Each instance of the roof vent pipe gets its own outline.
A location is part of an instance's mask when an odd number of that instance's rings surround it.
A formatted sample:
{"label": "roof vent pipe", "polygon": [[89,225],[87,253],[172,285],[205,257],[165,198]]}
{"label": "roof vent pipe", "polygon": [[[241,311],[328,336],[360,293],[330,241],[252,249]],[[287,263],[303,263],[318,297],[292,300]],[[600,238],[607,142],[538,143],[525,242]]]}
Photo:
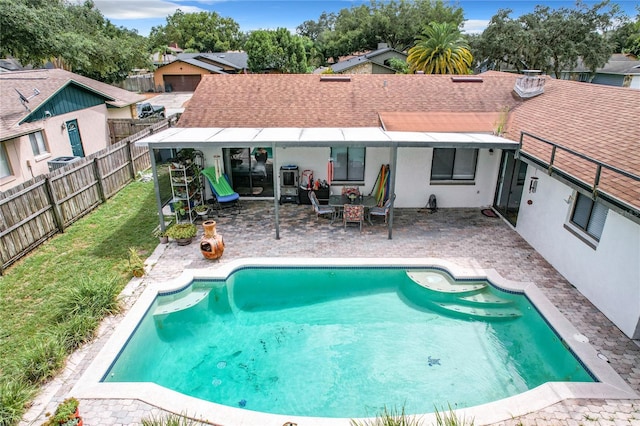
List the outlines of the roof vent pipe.
{"label": "roof vent pipe", "polygon": [[519,97],[525,99],[534,97],[543,93],[544,91],[545,78],[541,74],[541,70],[523,70],[524,75],[517,78],[514,88]]}

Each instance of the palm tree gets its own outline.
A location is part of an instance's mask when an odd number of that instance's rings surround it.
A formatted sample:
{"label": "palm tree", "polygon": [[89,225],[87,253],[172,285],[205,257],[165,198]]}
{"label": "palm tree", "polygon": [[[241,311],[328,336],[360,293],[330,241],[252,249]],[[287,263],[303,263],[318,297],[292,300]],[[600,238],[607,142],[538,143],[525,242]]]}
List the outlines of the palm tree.
{"label": "palm tree", "polygon": [[410,72],[422,71],[428,74],[470,74],[473,59],[468,42],[464,39],[457,27],[449,22],[439,23],[431,22],[425,29],[424,34],[417,39],[415,46],[408,51],[407,61],[410,67]]}

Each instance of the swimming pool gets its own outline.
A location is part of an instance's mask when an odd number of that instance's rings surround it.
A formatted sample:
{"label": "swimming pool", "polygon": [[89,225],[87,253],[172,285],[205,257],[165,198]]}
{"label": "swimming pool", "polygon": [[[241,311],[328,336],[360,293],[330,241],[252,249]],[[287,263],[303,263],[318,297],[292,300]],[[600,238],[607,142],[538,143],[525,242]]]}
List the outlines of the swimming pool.
{"label": "swimming pool", "polygon": [[[578,383],[566,383],[563,389],[602,385],[612,379],[602,362],[588,368],[600,383],[588,383],[592,378],[565,346],[597,363],[598,358],[575,331],[562,338],[567,324],[562,321],[551,331],[541,319],[517,339],[512,333],[516,323],[536,317],[538,310],[549,310],[548,302],[539,300],[543,307],[530,303],[540,295],[529,285],[516,286],[490,272],[460,271],[445,263],[389,262],[390,270],[371,269],[366,260],[339,265],[340,269],[308,268],[309,260],[288,262],[304,285],[270,279],[280,268],[264,270],[262,266],[273,266],[273,260],[254,261],[230,266],[219,275],[230,278],[228,287],[220,278],[209,280],[198,279],[195,286],[208,294],[187,310],[181,304],[186,279],[176,284],[168,302],[156,297],[157,289],[134,326],[135,332],[124,350],[111,348],[111,361],[100,377],[107,388],[134,389],[134,384],[109,382],[123,379],[148,383],[153,381],[179,392],[226,405],[225,411],[216,403],[216,416],[250,411],[273,412],[286,416],[341,417],[347,418],[373,416],[383,406],[404,405],[409,412],[431,412],[435,406],[471,407],[497,400],[505,401],[553,384],[573,380]],[[481,308],[472,319],[468,311],[455,312],[455,306],[475,306],[452,303],[450,296],[433,298],[434,289],[426,289],[407,276],[406,271],[425,271],[426,265],[464,278],[467,286],[483,284],[487,275],[490,282],[508,290],[505,294],[490,287],[486,295],[492,306],[503,310],[502,317],[480,320],[477,315],[487,315],[492,310]],[[156,358],[168,357],[174,351],[172,364],[185,365],[184,373],[146,357],[151,354]],[[560,361],[556,365],[539,368],[549,356]],[[297,380],[292,380],[295,364],[304,365]],[[352,374],[354,370],[366,373],[366,385]],[[536,346],[552,347],[553,351],[534,354]],[[469,391],[464,397],[447,392],[456,388]],[[392,327],[389,335],[378,334],[382,324]],[[473,290],[455,296],[466,297],[485,293]],[[458,349],[450,353],[442,350],[444,343]],[[163,375],[163,371],[170,371],[165,378],[152,378],[147,373]],[[358,305],[347,308],[342,304],[348,298]],[[491,361],[486,356],[489,352],[499,357]],[[345,281],[337,277],[337,272],[346,273]],[[135,354],[135,346],[144,347],[142,353]],[[301,308],[313,307],[310,313],[302,313]],[[326,397],[337,388],[343,393]],[[185,340],[185,334],[196,339],[190,343]],[[513,407],[508,407],[510,417],[514,415]],[[362,389],[370,387],[373,391],[367,394]],[[397,283],[391,284],[387,272]],[[284,355],[285,360],[270,357]],[[490,395],[478,400],[477,395]],[[274,399],[283,400],[275,406]]]}

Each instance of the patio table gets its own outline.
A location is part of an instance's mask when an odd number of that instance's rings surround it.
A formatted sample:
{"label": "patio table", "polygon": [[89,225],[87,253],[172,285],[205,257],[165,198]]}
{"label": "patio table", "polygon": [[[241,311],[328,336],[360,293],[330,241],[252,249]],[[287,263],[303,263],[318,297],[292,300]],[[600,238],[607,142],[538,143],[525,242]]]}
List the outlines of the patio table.
{"label": "patio table", "polygon": [[337,209],[341,210],[345,204],[349,204],[362,205],[365,207],[365,216],[368,222],[372,225],[372,223],[369,218],[366,212],[368,208],[374,207],[378,204],[374,196],[360,196],[354,199],[353,202],[345,195],[330,195],[328,205]]}

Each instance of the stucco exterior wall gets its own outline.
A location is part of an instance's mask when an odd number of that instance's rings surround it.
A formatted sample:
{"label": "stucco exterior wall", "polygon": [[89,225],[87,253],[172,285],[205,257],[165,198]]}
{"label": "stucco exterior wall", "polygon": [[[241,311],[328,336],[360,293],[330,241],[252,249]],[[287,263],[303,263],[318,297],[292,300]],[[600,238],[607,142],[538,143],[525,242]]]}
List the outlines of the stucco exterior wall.
{"label": "stucco exterior wall", "polygon": [[137,112],[135,104],[134,104],[121,108],[107,108],[108,119],[137,119]]}
{"label": "stucco exterior wall", "polygon": [[[501,151],[496,149],[492,154],[487,150],[479,150],[475,182],[471,184],[434,184],[430,182],[430,175],[433,150],[429,148],[399,148],[398,152],[395,191],[397,196],[394,206],[402,208],[424,208],[431,194],[436,194],[438,206],[443,208],[466,207],[470,208],[490,206],[493,201]],[[330,147],[288,147],[290,148],[277,148],[273,167],[274,173],[279,179],[278,171],[282,165],[298,165],[301,174],[306,168],[314,171],[314,179],[327,180],[327,166],[330,155]],[[360,186],[360,192],[369,195],[375,183],[382,165],[391,163],[391,148],[366,148],[365,180],[364,185]],[[214,154],[222,155],[221,149],[209,149],[203,151],[208,166]],[[342,185],[332,185],[332,194],[340,194]],[[276,183],[276,193],[279,187],[279,182]]]}
{"label": "stucco exterior wall", "polygon": [[516,229],[540,254],[628,336],[636,339],[640,338],[640,225],[609,209],[601,239],[596,248],[592,248],[563,226],[568,223],[573,206],[574,190],[548,175],[529,166],[525,188],[529,188],[530,176],[534,173],[539,178],[536,193],[524,192],[521,204]]}
{"label": "stucco exterior wall", "polygon": [[48,162],[58,157],[73,156],[69,138],[66,129],[65,123],[73,119],[77,120],[85,156],[106,148],[109,144],[109,136],[106,115],[106,107],[104,104],[90,108],[52,117],[42,121],[45,143],[48,153],[34,157],[28,134],[5,143],[6,148],[12,170],[13,176],[0,179],[0,190],[5,190],[20,184],[38,175],[49,172]]}

